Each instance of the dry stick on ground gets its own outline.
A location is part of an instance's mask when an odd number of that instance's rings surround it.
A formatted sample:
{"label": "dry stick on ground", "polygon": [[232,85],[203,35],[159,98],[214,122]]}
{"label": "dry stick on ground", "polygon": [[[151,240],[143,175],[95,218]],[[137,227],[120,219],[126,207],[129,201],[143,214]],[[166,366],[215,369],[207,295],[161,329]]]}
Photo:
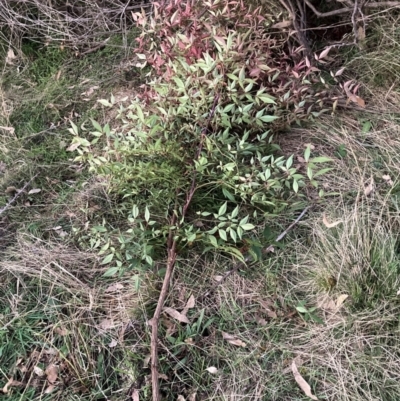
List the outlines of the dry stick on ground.
{"label": "dry stick on ground", "polygon": [[[217,287],[221,285],[228,277],[237,271],[243,266],[246,266],[246,263],[250,261],[249,257],[245,258],[245,263],[241,262],[237,263],[232,270],[231,270],[222,277],[215,286],[199,297],[199,299],[203,299],[215,291]],[[302,218],[311,207],[311,205],[306,207],[296,219],[293,223],[290,224],[288,228],[287,228],[276,238],[275,242],[281,241],[287,234]],[[261,251],[264,253],[273,252],[274,248],[273,244],[269,246]]]}
{"label": "dry stick on ground", "polygon": [[[323,13],[317,10],[313,4],[308,0],[304,0],[306,4],[313,12],[317,17],[322,18],[349,13],[353,13],[354,7],[344,8],[339,9]],[[381,2],[373,2],[364,4],[364,8],[371,8],[369,9],[386,7],[389,8],[400,7],[400,1],[383,1]]]}
{"label": "dry stick on ground", "polygon": [[23,187],[22,189],[18,190],[14,197],[2,208],[0,208],[0,215],[6,211],[16,200],[24,191],[32,181],[36,178],[37,174],[31,178]]}
{"label": "dry stick on ground", "polygon": [[[166,272],[154,315],[151,321],[151,326],[152,330],[151,335],[151,365],[152,387],[152,397],[153,401],[160,401],[158,362],[158,328],[161,312],[168,293],[169,286],[176,260],[177,256],[177,241],[175,238],[175,230],[171,228],[169,234],[167,242],[167,251],[168,255]],[[208,129],[215,112],[216,107],[219,99],[219,95],[216,95],[206,124],[201,131],[201,136],[200,141],[196,155],[196,159],[200,156]],[[182,212],[181,220],[183,220],[189,207],[196,189],[196,181],[197,173],[195,169],[193,176],[190,189],[187,194],[185,203]],[[176,226],[177,222],[177,218],[176,211],[177,207],[175,206],[171,220],[170,225],[172,227]]]}

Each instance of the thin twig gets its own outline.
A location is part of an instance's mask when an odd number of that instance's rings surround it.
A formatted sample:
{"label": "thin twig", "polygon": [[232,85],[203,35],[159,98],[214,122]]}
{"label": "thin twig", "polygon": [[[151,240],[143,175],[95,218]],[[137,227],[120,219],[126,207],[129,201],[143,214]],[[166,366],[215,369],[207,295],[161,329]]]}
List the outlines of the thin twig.
{"label": "thin twig", "polygon": [[23,187],[22,189],[18,190],[14,197],[2,208],[0,208],[0,215],[6,211],[16,200],[24,191],[34,179],[35,178],[37,177],[37,174],[31,178]]}
{"label": "thin twig", "polygon": [[[323,13],[317,10],[313,4],[308,0],[304,0],[306,4],[313,12],[317,17],[322,18],[339,15],[349,13],[351,13],[354,9],[353,7],[349,8],[343,8]],[[384,7],[391,8],[396,8],[400,7],[400,2],[396,1],[383,1],[381,2],[373,2],[365,4],[364,7],[372,9],[375,8],[380,8]]]}
{"label": "thin twig", "polygon": [[354,39],[355,43],[359,42],[358,41],[358,37],[357,22],[356,17],[358,10],[358,0],[355,0],[354,5],[354,9],[352,13],[351,22],[352,20]]}
{"label": "thin twig", "polygon": [[[151,321],[152,330],[151,333],[151,363],[152,387],[153,401],[159,401],[160,397],[159,386],[158,357],[158,324],[162,309],[168,292],[169,286],[177,256],[176,249],[177,241],[173,239],[174,235],[174,231],[170,229],[168,240],[168,258],[166,272],[154,315]],[[174,210],[171,222],[171,226],[174,226],[176,222],[176,215]]]}
{"label": "thin twig", "polygon": [[[293,223],[289,225],[289,227],[282,232],[276,239],[275,242],[278,242],[282,240],[287,234],[302,218],[311,207],[312,206],[307,206],[301,213]],[[265,250],[262,251],[265,253],[271,252],[274,250],[274,246],[273,245],[269,245]]]}
{"label": "thin twig", "polygon": [[[242,262],[237,263],[232,270],[228,271],[214,286],[205,293],[198,298],[203,299],[212,293],[230,276],[244,266],[247,266],[246,263],[251,261],[251,257],[246,257],[244,263]],[[275,243],[281,241],[287,234],[302,218],[311,207],[311,205],[306,207],[296,219],[292,224],[287,228],[276,238]],[[268,253],[273,251],[275,245],[269,245],[262,253]]]}
{"label": "thin twig", "polygon": [[[151,363],[152,397],[153,401],[160,401],[158,362],[158,328],[160,316],[167,296],[169,287],[177,256],[177,239],[175,239],[175,229],[170,228],[167,243],[167,249],[168,255],[166,271],[162,287],[154,314],[151,320],[151,356]],[[208,128],[216,109],[219,97],[219,95],[216,95],[206,124],[201,131],[201,136],[196,156],[198,158],[202,150]],[[182,219],[184,218],[189,207],[196,189],[197,170],[194,170],[191,186],[186,198],[186,200],[182,210]],[[176,203],[170,223],[170,226],[173,227],[177,225],[177,205]]]}

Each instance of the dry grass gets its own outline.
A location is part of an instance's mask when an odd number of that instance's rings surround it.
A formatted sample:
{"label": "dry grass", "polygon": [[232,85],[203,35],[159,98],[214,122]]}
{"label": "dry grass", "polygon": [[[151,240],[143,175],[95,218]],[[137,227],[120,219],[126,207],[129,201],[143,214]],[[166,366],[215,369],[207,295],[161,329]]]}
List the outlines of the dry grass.
{"label": "dry grass", "polygon": [[97,257],[66,245],[42,241],[35,238],[19,237],[15,246],[8,249],[7,253],[0,263],[0,273],[1,281],[0,290],[2,351],[1,357],[3,373],[20,383],[10,388],[10,396],[14,399],[34,396],[40,398],[50,391],[50,385],[46,378],[47,374],[41,375],[37,368],[44,370],[54,363],[58,368],[53,395],[56,399],[68,397],[67,393],[80,394],[80,399],[95,399],[102,394],[118,393],[124,386],[127,378],[124,372],[117,372],[115,368],[120,357],[122,347],[129,349],[137,340],[132,319],[138,305],[138,297],[134,282],[129,279],[122,279],[115,283],[98,283],[95,278],[100,272]]}
{"label": "dry grass", "polygon": [[[396,119],[389,115],[373,118],[371,127],[365,132],[365,116],[348,115],[326,118],[311,130],[298,132],[297,143],[313,143],[317,155],[330,155],[333,159],[333,170],[324,177],[322,184],[329,196],[329,201],[320,205],[290,234],[285,247],[261,263],[233,274],[204,299],[202,295],[211,287],[215,287],[215,279],[234,267],[228,259],[211,260],[193,259],[179,263],[167,305],[181,311],[190,295],[195,295],[196,307],[188,313],[192,324],[186,327],[166,317],[164,333],[160,338],[164,355],[162,368],[169,378],[163,387],[168,399],[174,399],[168,389],[189,399],[196,393],[200,400],[278,400],[307,399],[294,380],[289,364],[295,359],[301,373],[320,400],[399,400],[400,356],[399,323],[400,255],[397,235],[400,221],[397,195],[400,175],[398,125]],[[314,314],[324,323],[317,324],[295,309],[302,303],[309,308],[316,307]],[[202,335],[194,335],[192,329],[202,312],[204,322],[212,321]],[[243,342],[242,346],[229,343],[223,337],[224,332]],[[364,190],[372,175],[375,183],[373,191],[366,197]],[[342,221],[334,227],[327,227],[323,221],[323,214],[329,222]],[[211,366],[217,367],[217,373],[209,374],[205,369]],[[394,184],[387,184],[382,175],[390,175]],[[283,139],[281,148],[289,149],[291,144]],[[338,155],[340,145],[347,153]],[[175,329],[167,333],[172,324]]]}
{"label": "dry grass", "polygon": [[49,1],[29,0],[22,2],[18,2],[11,0],[5,0],[2,5],[0,13],[0,28],[2,32],[2,38],[11,43],[19,51],[23,36],[48,45],[55,42],[62,46],[66,45],[72,46],[76,49],[100,43],[106,39],[107,35],[126,32],[132,25],[130,13],[148,5],[148,2],[133,1],[129,2],[108,0],[100,2],[89,0],[82,2],[72,2],[67,4],[63,1]]}
{"label": "dry grass", "polygon": [[[363,82],[385,82],[384,89],[372,85],[364,88],[369,107],[387,114],[349,113],[323,117],[310,129],[298,129],[280,141],[283,152],[301,156],[307,143],[313,144],[313,155],[333,157],[332,170],[320,180],[327,197],[285,238],[285,246],[255,265],[240,269],[217,286],[217,280],[235,266],[229,257],[198,255],[194,249],[187,260],[178,260],[166,305],[181,312],[193,294],[196,304],[187,313],[190,324],[182,324],[163,313],[159,337],[161,386],[165,400],[175,400],[181,395],[187,400],[308,400],[294,379],[290,366],[294,359],[300,372],[320,400],[397,401],[400,397],[400,328],[399,323],[400,257],[398,237],[400,222],[399,192],[400,162],[400,127],[396,115],[400,94],[377,73],[384,60],[390,59],[384,69],[398,79],[397,61],[389,54],[382,54],[378,47],[392,45],[397,52],[398,27],[393,24],[391,30],[380,30],[374,52],[354,58],[350,65],[354,69],[361,68]],[[146,322],[153,315],[163,271],[150,271],[144,274],[138,291],[136,277],[132,272],[111,281],[100,277],[105,270],[93,253],[82,251],[90,239],[90,230],[78,248],[71,239],[61,240],[52,228],[60,223],[85,230],[85,223],[95,224],[106,213],[118,220],[103,184],[94,177],[63,195],[55,183],[49,193],[65,196],[56,204],[47,198],[46,213],[33,213],[8,236],[0,263],[0,388],[11,378],[21,383],[10,387],[9,400],[36,399],[125,400],[136,388],[142,401],[150,399],[148,355],[150,330]],[[31,166],[23,151],[18,150],[18,164],[1,176],[4,186],[28,171]],[[56,387],[49,396],[47,374],[40,376],[34,367],[44,370],[52,363],[58,366]],[[28,226],[43,220],[47,236],[25,235]],[[10,108],[1,97],[1,125],[9,126]],[[295,308],[303,304],[316,309],[312,314],[324,323],[319,324]],[[15,220],[21,210],[35,210],[21,203],[8,215]],[[279,232],[288,226],[284,217],[273,229]],[[372,176],[375,184],[369,197],[364,192]],[[2,136],[0,151],[15,138]],[[329,222],[342,221],[331,229],[323,223],[323,213]],[[5,238],[9,223],[4,219],[5,232],[0,231],[0,241]],[[316,190],[309,189],[309,199],[316,201]],[[55,18],[54,32],[64,35]],[[224,339],[224,332],[234,337],[233,343]],[[394,184],[389,184],[382,178],[388,174]],[[216,367],[216,373],[207,372],[208,367]],[[265,227],[259,226],[259,237]]]}

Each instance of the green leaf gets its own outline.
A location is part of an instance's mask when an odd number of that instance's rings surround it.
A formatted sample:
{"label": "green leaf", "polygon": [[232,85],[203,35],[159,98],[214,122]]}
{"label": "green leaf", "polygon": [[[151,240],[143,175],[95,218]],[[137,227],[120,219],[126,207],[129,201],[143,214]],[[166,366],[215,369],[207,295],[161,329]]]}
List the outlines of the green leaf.
{"label": "green leaf", "polygon": [[324,174],[334,169],[332,168],[324,168],[326,169],[322,169],[318,171],[314,174],[314,178]]}
{"label": "green leaf", "polygon": [[244,81],[245,77],[245,67],[243,66],[240,71],[239,74],[239,81]]}
{"label": "green leaf", "polygon": [[107,264],[109,263],[113,260],[114,254],[115,253],[112,253],[108,255],[102,260],[101,265]]}
{"label": "green leaf", "polygon": [[140,287],[141,281],[140,276],[141,275],[137,274],[133,276],[132,279],[134,282],[134,287],[136,291],[138,291]]}
{"label": "green leaf", "polygon": [[247,223],[247,222],[249,218],[249,216],[245,216],[244,219],[243,217],[239,223],[239,226],[241,226]]}
{"label": "green leaf", "polygon": [[222,191],[225,197],[229,199],[230,201],[234,202],[235,200],[235,198],[233,194],[225,188],[222,188]]}
{"label": "green leaf", "polygon": [[296,180],[294,180],[293,183],[293,189],[295,193],[297,193],[299,189],[298,181]]}
{"label": "green leaf", "polygon": [[229,232],[232,239],[236,244],[237,239],[237,235],[235,230],[231,228]]}
{"label": "green leaf", "polygon": [[332,160],[331,158],[327,157],[316,157],[309,160],[311,161],[309,162],[314,163],[320,163],[331,162]]}
{"label": "green leaf", "polygon": [[120,269],[119,267],[115,266],[110,268],[103,274],[103,277],[110,277],[115,275]]}
{"label": "green leaf", "polygon": [[370,121],[365,121],[363,124],[362,128],[362,132],[365,133],[371,132],[370,131],[372,127],[372,125]]}
{"label": "green leaf", "polygon": [[207,231],[208,234],[215,234],[217,232],[218,228],[219,227],[215,227],[212,229]]}
{"label": "green leaf", "polygon": [[245,223],[247,224],[240,225],[241,228],[246,231],[254,229],[255,227],[254,225],[250,223]]}
{"label": "green leaf", "polygon": [[145,218],[146,222],[148,222],[150,218],[150,213],[148,208],[146,205],[145,212]]}
{"label": "green leaf", "polygon": [[137,205],[133,205],[132,210],[132,216],[135,218],[137,218],[139,214],[139,209]]}
{"label": "green leaf", "polygon": [[223,110],[224,113],[228,113],[229,112],[235,107],[235,104],[228,104]]}
{"label": "green leaf", "polygon": [[209,235],[208,238],[210,242],[214,247],[218,248],[218,242],[215,236],[211,235]]}
{"label": "green leaf", "polygon": [[72,127],[73,132],[76,136],[77,135],[79,134],[77,126],[71,121],[70,122],[70,123]]}
{"label": "green leaf", "polygon": [[227,202],[225,202],[220,208],[218,212],[218,216],[221,216],[225,214],[227,210]]}
{"label": "green leaf", "polygon": [[109,107],[113,106],[112,105],[108,100],[104,99],[99,99],[98,102],[104,106]]}
{"label": "green leaf", "polygon": [[263,103],[270,104],[276,104],[275,99],[265,94],[263,94],[256,97],[261,100]]}
{"label": "green leaf", "polygon": [[232,212],[231,215],[232,219],[233,218],[237,217],[239,212],[239,206],[238,204]]}
{"label": "green leaf", "polygon": [[144,122],[144,115],[141,107],[137,104],[136,106],[137,112],[137,114],[141,122]]}
{"label": "green leaf", "polygon": [[298,312],[303,313],[308,313],[307,307],[306,309],[304,306],[297,306],[296,309]]}
{"label": "green leaf", "polygon": [[93,119],[91,119],[92,124],[93,126],[97,131],[102,132],[102,128],[98,122]]}
{"label": "green leaf", "polygon": [[245,261],[243,254],[236,248],[232,247],[221,247],[222,250],[230,254],[238,259],[243,262]]}
{"label": "green leaf", "polygon": [[308,162],[311,154],[311,148],[309,144],[305,150],[304,154],[304,158],[307,163]]}
{"label": "green leaf", "polygon": [[174,76],[176,77],[173,77],[173,79],[177,85],[178,87],[179,88],[184,90],[185,89],[185,85],[183,81],[178,77]]}
{"label": "green leaf", "polygon": [[271,122],[279,118],[278,116],[266,115],[261,117],[260,116],[260,120],[264,122]]}
{"label": "green leaf", "polygon": [[218,231],[220,238],[224,240],[225,241],[227,241],[227,236],[225,230],[219,229]]}
{"label": "green leaf", "polygon": [[290,169],[291,165],[292,167],[293,161],[293,155],[292,155],[287,159],[286,164],[286,169]]}

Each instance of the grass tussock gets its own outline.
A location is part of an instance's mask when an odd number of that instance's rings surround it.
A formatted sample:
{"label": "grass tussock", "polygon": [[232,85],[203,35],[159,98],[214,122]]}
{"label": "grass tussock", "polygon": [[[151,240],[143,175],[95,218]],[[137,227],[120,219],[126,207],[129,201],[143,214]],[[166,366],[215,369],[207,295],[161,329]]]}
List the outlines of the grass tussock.
{"label": "grass tussock", "polygon": [[0,290],[1,344],[0,358],[3,376],[2,381],[12,380],[8,390],[10,399],[37,399],[51,394],[52,399],[75,397],[79,395],[79,399],[97,399],[118,391],[127,375],[114,369],[121,357],[121,348],[128,350],[136,340],[132,318],[139,302],[133,281],[122,279],[117,283],[99,283],[94,279],[99,272],[97,257],[68,246],[23,237],[7,251],[7,256],[0,264],[0,275],[2,279]]}

